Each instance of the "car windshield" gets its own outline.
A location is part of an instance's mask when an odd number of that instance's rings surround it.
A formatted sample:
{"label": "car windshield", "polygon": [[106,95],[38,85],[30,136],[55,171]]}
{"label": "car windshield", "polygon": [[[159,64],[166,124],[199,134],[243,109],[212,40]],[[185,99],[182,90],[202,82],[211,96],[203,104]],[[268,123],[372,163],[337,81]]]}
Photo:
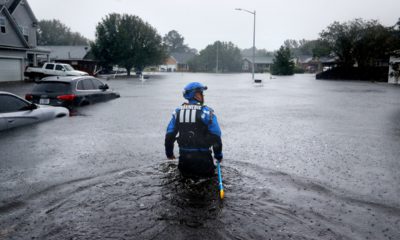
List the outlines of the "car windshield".
{"label": "car windshield", "polygon": [[42,92],[49,93],[66,93],[70,92],[71,86],[70,88],[70,83],[58,82],[41,82],[37,84],[36,84],[34,88],[33,87],[33,92],[38,93],[44,93]]}
{"label": "car windshield", "polygon": [[63,65],[64,67],[67,71],[72,71],[75,69],[73,67],[68,64],[65,64]]}

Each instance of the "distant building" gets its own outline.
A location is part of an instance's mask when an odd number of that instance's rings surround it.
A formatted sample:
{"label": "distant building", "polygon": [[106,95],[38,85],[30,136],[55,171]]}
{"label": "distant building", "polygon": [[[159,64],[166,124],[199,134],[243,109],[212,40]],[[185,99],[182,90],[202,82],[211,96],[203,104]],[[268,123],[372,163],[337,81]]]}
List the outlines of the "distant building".
{"label": "distant building", "polygon": [[163,64],[159,66],[159,71],[164,72],[173,72],[177,71],[177,61],[174,57],[170,56],[164,61],[164,63]]}
{"label": "distant building", "polygon": [[317,72],[320,72],[328,70],[338,66],[338,58],[336,57],[319,57],[321,58],[316,58],[315,60],[318,64]]}
{"label": "distant building", "polygon": [[190,71],[189,62],[192,59],[197,55],[193,53],[171,53],[169,57],[165,60],[164,64],[159,66],[159,70],[161,71],[168,72],[173,72],[177,71],[178,72],[186,72]]}
{"label": "distant building", "polygon": [[[255,68],[255,72],[269,72],[272,64],[273,64],[273,58],[275,58],[271,56],[268,56],[264,57],[255,57],[255,65],[254,63]],[[242,70],[245,72],[252,72],[252,68],[253,58],[251,57],[244,57],[242,60]]]}
{"label": "distant building", "polygon": [[[90,50],[90,46],[81,45],[83,46],[40,46],[50,51],[49,60],[54,62],[58,62],[70,64],[74,69],[87,72],[91,75],[94,75],[98,69],[97,62],[91,58]],[[45,59],[41,59],[41,61],[45,61]]]}
{"label": "distant building", "polygon": [[24,80],[24,71],[27,66],[38,66],[37,58],[40,57],[47,59],[50,51],[37,47],[37,38],[36,33],[38,21],[29,5],[28,0],[0,0],[0,81],[19,81]]}
{"label": "distant building", "polygon": [[318,61],[317,61],[310,55],[300,55],[294,59],[294,62],[297,67],[302,69],[306,72],[310,73],[314,73],[317,71],[318,67]]}
{"label": "distant building", "polygon": [[40,46],[41,48],[45,48],[51,51],[49,57],[51,62],[52,61],[63,59],[67,59],[72,60],[74,59],[79,60],[86,59],[90,50],[90,46],[86,46],[85,45],[81,46]]}

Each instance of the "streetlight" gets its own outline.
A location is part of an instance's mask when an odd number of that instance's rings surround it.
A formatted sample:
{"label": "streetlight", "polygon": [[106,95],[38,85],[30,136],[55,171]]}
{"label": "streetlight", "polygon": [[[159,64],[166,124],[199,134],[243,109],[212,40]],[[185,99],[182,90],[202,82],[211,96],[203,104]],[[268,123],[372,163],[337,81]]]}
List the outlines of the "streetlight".
{"label": "streetlight", "polygon": [[248,13],[253,14],[254,18],[253,31],[253,50],[252,61],[253,59],[252,64],[252,79],[254,83],[254,79],[255,63],[255,33],[256,17],[256,11],[254,10],[253,12],[245,9],[237,8],[234,10],[243,11],[244,11]]}

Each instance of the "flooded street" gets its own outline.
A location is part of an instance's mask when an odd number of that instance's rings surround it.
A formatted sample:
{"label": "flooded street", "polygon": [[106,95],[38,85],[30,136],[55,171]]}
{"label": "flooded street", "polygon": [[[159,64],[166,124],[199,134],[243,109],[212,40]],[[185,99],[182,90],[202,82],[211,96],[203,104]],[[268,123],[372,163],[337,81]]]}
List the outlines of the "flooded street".
{"label": "flooded street", "polygon": [[[144,83],[136,79],[106,81],[109,86],[120,93],[120,99],[80,108],[75,116],[55,120],[31,126],[0,132],[0,239],[394,239],[400,238],[400,87],[381,83],[329,81],[316,80],[314,75],[299,75],[269,79],[269,75],[257,75],[264,80],[263,86],[253,86],[249,74],[172,74],[152,75]],[[205,103],[214,109],[221,127],[224,157],[222,165],[225,193],[225,200],[219,200],[217,178],[195,181],[182,178],[177,169],[177,161],[166,160],[164,149],[164,136],[172,111],[183,102],[182,88],[191,81],[203,82],[210,89],[205,92]],[[0,90],[26,94],[11,86],[0,86]]]}

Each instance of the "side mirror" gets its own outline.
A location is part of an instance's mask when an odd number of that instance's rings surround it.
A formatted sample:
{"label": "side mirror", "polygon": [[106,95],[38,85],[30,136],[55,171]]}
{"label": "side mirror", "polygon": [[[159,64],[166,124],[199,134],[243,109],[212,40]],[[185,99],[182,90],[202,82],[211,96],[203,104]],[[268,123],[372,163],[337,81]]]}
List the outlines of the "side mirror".
{"label": "side mirror", "polygon": [[30,110],[34,110],[38,108],[36,104],[33,103],[29,105],[28,108]]}
{"label": "side mirror", "polygon": [[38,108],[36,104],[32,103],[28,105],[23,107],[23,108],[20,109],[20,111],[27,111],[31,110],[30,111],[34,110]]}
{"label": "side mirror", "polygon": [[105,84],[100,86],[99,85],[99,89],[100,89],[104,91],[110,88],[109,87],[107,84]]}
{"label": "side mirror", "polygon": [[66,69],[65,71],[64,67],[62,71],[64,71],[65,73]]}

